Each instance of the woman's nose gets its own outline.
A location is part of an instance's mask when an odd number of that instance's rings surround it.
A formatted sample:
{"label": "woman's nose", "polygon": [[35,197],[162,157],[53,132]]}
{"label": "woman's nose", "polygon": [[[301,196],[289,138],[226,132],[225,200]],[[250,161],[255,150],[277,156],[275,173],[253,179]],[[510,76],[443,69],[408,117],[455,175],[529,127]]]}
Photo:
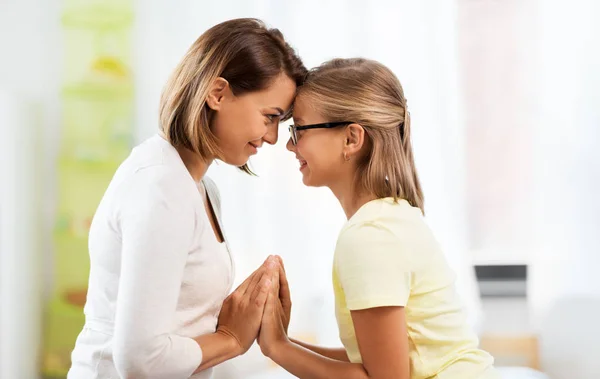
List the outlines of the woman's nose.
{"label": "woman's nose", "polygon": [[276,144],[276,143],[278,139],[278,128],[277,126],[275,127],[269,127],[266,134],[263,136],[263,140],[267,143],[272,145]]}

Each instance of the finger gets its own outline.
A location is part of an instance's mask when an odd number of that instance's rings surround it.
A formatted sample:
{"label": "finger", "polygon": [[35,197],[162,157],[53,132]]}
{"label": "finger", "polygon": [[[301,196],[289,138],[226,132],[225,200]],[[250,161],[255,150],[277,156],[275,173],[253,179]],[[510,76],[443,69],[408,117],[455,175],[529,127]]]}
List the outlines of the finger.
{"label": "finger", "polygon": [[261,269],[257,274],[253,280],[246,289],[244,293],[245,297],[246,296],[252,297],[255,292],[257,288],[259,288],[265,279],[270,279],[270,275],[268,274],[267,270]]}
{"label": "finger", "polygon": [[277,255],[276,258],[278,261],[280,265],[284,270],[285,271],[284,263],[282,258],[280,257],[282,256]]}
{"label": "finger", "polygon": [[[268,292],[273,292],[274,296],[278,297],[279,286],[278,267],[279,266],[275,259],[272,259],[267,265],[266,269],[261,280],[265,280],[269,282]],[[265,302],[260,299],[261,288],[256,288],[251,296],[251,301],[253,300],[257,301],[257,305],[261,305]]]}
{"label": "finger", "polygon": [[263,275],[259,284],[255,288],[251,296],[251,300],[252,300],[254,304],[260,308],[264,307],[272,286],[272,280],[267,274]]}
{"label": "finger", "polygon": [[[271,257],[266,261],[264,266],[265,270],[278,281],[279,262],[278,261],[275,257]],[[275,278],[275,273],[277,273],[277,277]]]}
{"label": "finger", "polygon": [[280,268],[280,277],[282,276],[286,277],[285,278],[287,284],[287,275],[285,270],[285,266],[283,260],[280,256],[275,256],[275,258],[279,264]]}
{"label": "finger", "polygon": [[235,292],[239,292],[240,294],[244,294],[249,286],[250,286],[250,284],[258,279],[260,279],[261,272],[261,268],[259,268],[246,278],[243,283],[242,283],[236,288]]}
{"label": "finger", "polygon": [[291,297],[288,283],[287,278],[283,264],[280,264],[279,269],[279,297],[282,302],[282,303],[286,304],[291,303]]}
{"label": "finger", "polygon": [[272,290],[276,298],[278,298],[279,294],[280,286],[280,272],[279,270],[280,266],[275,258],[273,261],[273,265],[269,266],[269,270],[273,284],[272,286]]}
{"label": "finger", "polygon": [[282,304],[281,301],[278,301],[277,304],[277,310],[279,315],[282,315],[284,313],[284,309]]}
{"label": "finger", "polygon": [[263,314],[268,316],[264,318],[271,321],[271,322],[277,319],[277,309],[279,305],[278,304],[279,302],[277,296],[273,291],[269,291],[266,301],[265,305],[265,309]]}
{"label": "finger", "polygon": [[254,271],[238,286],[236,290],[244,290],[254,278],[257,272],[255,271]]}
{"label": "finger", "polygon": [[[260,266],[241,284],[240,284],[236,290],[237,291],[241,292],[243,294],[247,291],[250,286],[251,282],[254,281],[259,280],[262,272],[263,271],[268,267],[269,263],[270,262],[274,259],[273,256],[269,256],[264,262],[261,266]],[[258,275],[258,278],[255,277]]]}

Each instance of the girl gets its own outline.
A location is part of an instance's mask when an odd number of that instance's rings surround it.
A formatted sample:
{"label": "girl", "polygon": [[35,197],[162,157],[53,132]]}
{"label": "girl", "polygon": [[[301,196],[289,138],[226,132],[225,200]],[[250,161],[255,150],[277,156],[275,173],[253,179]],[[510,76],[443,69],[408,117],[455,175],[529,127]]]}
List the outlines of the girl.
{"label": "girl", "polygon": [[220,219],[220,202],[217,188],[204,174],[216,158],[249,172],[246,162],[264,143],[275,144],[279,122],[287,117],[297,88],[306,74],[306,68],[277,29],[268,29],[257,19],[239,19],[222,23],[208,30],[192,45],[165,87],[160,104],[160,132],[137,147],[118,169],[95,214],[89,236],[91,267],[85,312],[86,321],[73,352],[69,379],[108,378],[165,379],[210,378],[213,366],[245,352],[257,337],[272,272],[277,271],[278,262],[274,259],[260,268],[228,297],[233,281],[233,265]]}
{"label": "girl", "polygon": [[348,219],[339,236],[334,256],[333,277],[336,317],[344,349],[324,349],[288,339],[286,335],[290,311],[289,293],[284,271],[279,274],[281,302],[277,301],[277,286],[272,289],[265,308],[259,340],[263,353],[299,378],[389,379],[485,379],[496,377],[491,356],[478,348],[477,336],[470,329],[454,289],[454,278],[435,239],[423,219],[423,195],[413,158],[410,121],[401,84],[390,70],[377,62],[361,59],[335,59],[311,71],[296,98],[293,111],[294,125],[290,127],[291,137],[286,146],[298,159],[304,184],[308,186],[328,186],[339,201]]}

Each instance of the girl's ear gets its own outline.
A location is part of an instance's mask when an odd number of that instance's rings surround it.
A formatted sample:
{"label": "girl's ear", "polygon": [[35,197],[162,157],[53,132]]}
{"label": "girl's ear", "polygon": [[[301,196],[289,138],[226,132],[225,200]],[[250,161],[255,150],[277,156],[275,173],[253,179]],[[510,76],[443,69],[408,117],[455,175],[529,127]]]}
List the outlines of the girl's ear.
{"label": "girl's ear", "polygon": [[344,141],[344,156],[348,159],[358,154],[363,147],[365,143],[365,131],[363,127],[359,124],[354,123],[349,125],[345,128]]}

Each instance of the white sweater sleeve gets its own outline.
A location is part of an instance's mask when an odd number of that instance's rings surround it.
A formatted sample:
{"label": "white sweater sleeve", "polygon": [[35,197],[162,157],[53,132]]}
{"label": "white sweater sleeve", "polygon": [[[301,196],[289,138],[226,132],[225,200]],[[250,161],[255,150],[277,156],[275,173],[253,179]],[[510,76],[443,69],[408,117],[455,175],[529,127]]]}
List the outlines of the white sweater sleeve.
{"label": "white sweater sleeve", "polygon": [[182,190],[183,185],[159,166],[146,168],[135,174],[127,184],[127,191],[118,207],[117,216],[122,238],[122,253],[115,323],[113,354],[115,367],[122,379],[134,378],[181,379],[190,377],[202,362],[202,351],[196,341],[190,338],[172,334],[176,309],[185,266],[195,227],[194,209],[189,200],[189,193]]}

